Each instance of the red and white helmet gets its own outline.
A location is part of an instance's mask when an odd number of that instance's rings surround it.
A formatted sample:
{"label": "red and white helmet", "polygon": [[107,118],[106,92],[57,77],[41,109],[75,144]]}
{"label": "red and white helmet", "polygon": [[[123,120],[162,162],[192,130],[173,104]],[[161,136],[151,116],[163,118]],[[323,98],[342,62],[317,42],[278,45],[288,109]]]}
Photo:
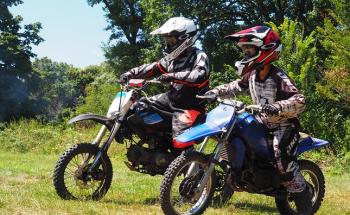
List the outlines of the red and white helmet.
{"label": "red and white helmet", "polygon": [[248,65],[246,64],[252,65],[253,63],[265,65],[274,61],[277,60],[282,49],[282,45],[279,37],[277,33],[270,28],[266,26],[254,26],[256,27],[249,28],[227,36],[224,38],[230,39],[237,43],[237,44],[241,49],[243,45],[252,45],[257,47],[257,54],[249,59],[244,59],[238,63]]}

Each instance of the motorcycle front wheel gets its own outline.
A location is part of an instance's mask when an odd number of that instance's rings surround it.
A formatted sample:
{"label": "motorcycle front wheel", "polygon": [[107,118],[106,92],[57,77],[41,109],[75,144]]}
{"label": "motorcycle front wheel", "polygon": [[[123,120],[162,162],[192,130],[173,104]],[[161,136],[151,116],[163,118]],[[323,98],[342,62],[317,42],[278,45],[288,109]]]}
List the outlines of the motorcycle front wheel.
{"label": "motorcycle front wheel", "polygon": [[113,172],[112,171],[112,165],[109,157],[105,154],[100,157],[100,164],[98,168],[92,172],[88,172],[88,170],[95,158],[97,153],[99,152],[99,148],[95,145],[84,143],[80,143],[69,148],[59,159],[56,164],[53,175],[53,183],[57,193],[61,198],[66,200],[70,199],[87,200],[100,200],[107,192],[111,184]]}
{"label": "motorcycle front wheel", "polygon": [[[167,169],[164,175],[164,178],[161,184],[160,193],[160,202],[163,212],[167,215],[184,214],[193,215],[202,214],[206,209],[210,203],[212,197],[215,189],[215,183],[216,181],[214,172],[210,175],[201,192],[198,188],[208,168],[209,162],[209,158],[202,154],[193,152],[191,153],[185,153],[176,158]],[[192,172],[188,170],[192,168]]]}

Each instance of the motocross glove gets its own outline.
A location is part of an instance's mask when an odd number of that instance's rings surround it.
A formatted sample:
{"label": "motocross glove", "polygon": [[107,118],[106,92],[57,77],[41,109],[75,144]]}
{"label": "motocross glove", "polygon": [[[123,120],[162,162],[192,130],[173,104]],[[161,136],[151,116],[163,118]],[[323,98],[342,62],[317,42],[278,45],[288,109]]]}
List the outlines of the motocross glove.
{"label": "motocross glove", "polygon": [[262,112],[267,114],[268,115],[279,115],[280,111],[281,111],[279,106],[274,104],[266,104],[262,106]]}
{"label": "motocross glove", "polygon": [[162,82],[163,83],[168,83],[172,82],[175,78],[174,77],[174,73],[165,73],[167,74],[162,74],[162,75],[158,77],[158,80]]}
{"label": "motocross glove", "polygon": [[122,74],[121,73],[119,80],[120,83],[125,83],[130,79],[132,78],[132,74],[130,72],[126,72]]}

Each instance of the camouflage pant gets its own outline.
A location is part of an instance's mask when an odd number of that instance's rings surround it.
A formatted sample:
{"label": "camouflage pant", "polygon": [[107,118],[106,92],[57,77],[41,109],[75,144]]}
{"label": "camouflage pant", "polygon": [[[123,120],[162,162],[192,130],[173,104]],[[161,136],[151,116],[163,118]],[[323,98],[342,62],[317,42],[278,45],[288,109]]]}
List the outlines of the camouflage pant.
{"label": "camouflage pant", "polygon": [[299,135],[294,126],[292,125],[286,125],[284,126],[280,126],[272,132],[272,138],[268,138],[270,142],[273,147],[276,164],[279,171],[282,177],[283,184],[286,188],[288,192],[294,193],[303,191],[306,185],[303,177],[300,172],[296,157],[297,157],[297,144],[299,139]]}

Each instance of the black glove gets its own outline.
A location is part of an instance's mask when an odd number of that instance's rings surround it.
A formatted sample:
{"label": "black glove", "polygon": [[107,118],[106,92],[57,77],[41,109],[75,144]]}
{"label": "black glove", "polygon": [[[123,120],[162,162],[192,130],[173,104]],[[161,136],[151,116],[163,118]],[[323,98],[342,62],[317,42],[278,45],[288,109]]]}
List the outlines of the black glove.
{"label": "black glove", "polygon": [[279,115],[280,109],[281,108],[277,105],[273,104],[266,104],[262,106],[262,112],[267,114],[270,115]]}
{"label": "black glove", "polygon": [[173,81],[174,79],[174,74],[172,73],[165,73],[158,77],[159,78],[157,79],[163,83],[169,83]]}
{"label": "black glove", "polygon": [[121,73],[119,80],[120,83],[125,83],[130,79],[132,78],[132,74],[130,72],[126,72],[122,74]]}

